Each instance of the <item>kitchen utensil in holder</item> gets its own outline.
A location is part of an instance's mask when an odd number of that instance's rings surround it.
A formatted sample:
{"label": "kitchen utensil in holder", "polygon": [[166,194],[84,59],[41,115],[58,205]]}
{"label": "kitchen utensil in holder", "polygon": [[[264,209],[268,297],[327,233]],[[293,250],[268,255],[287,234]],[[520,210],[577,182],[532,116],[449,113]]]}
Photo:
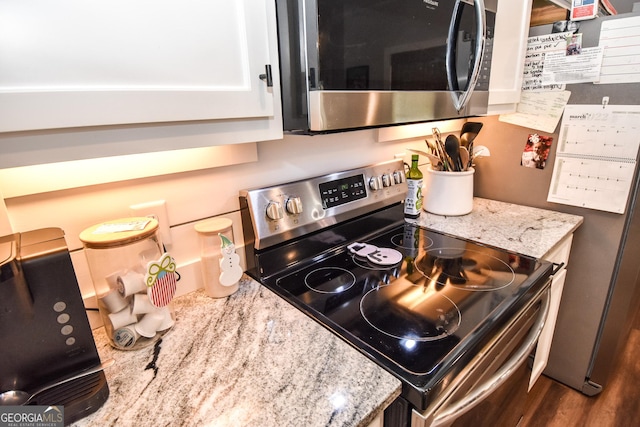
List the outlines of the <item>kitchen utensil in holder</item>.
{"label": "kitchen utensil in holder", "polygon": [[238,290],[238,283],[243,271],[239,264],[239,257],[235,252],[232,222],[229,218],[213,218],[195,224],[194,228],[198,233],[200,241],[201,267],[204,288],[207,294],[214,298],[219,298],[229,296]]}
{"label": "kitchen utensil in holder", "polygon": [[437,171],[428,166],[424,178],[424,210],[430,213],[446,216],[458,216],[467,214],[471,212],[473,208],[473,178],[475,170],[471,167],[466,171]]}
{"label": "kitchen utensil in holder", "polygon": [[80,235],[98,301],[98,307],[110,344],[117,349],[134,350],[150,345],[171,330],[175,322],[175,313],[172,300],[175,295],[178,276],[173,258],[164,251],[158,230],[158,220],[146,217],[132,217],[119,219],[95,225],[84,230]]}

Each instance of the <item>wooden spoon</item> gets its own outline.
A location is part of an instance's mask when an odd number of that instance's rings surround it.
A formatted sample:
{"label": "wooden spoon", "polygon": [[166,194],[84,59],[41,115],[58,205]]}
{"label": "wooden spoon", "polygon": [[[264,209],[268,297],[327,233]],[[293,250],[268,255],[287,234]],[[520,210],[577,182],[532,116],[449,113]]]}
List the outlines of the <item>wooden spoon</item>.
{"label": "wooden spoon", "polygon": [[470,165],[470,158],[469,153],[466,147],[461,146],[459,152],[460,160],[462,165],[462,169],[463,171],[467,171]]}
{"label": "wooden spoon", "polygon": [[438,168],[441,162],[441,160],[436,156],[432,154],[428,153],[419,150],[411,149],[407,149],[410,151],[428,158],[432,165],[434,169]]}

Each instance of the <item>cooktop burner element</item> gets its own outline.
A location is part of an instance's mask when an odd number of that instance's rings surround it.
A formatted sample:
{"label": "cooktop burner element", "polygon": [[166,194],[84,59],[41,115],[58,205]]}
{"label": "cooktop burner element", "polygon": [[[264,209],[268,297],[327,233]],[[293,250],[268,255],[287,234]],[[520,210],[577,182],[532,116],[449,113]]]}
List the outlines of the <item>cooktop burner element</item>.
{"label": "cooktop burner element", "polygon": [[404,228],[404,233],[399,233],[392,236],[390,240],[392,245],[396,247],[400,250],[418,250],[418,248],[427,249],[435,243],[427,235],[426,229],[420,227],[412,224],[407,224]]}
{"label": "cooktop burner element", "polygon": [[319,293],[341,293],[351,288],[356,283],[356,278],[353,273],[343,268],[331,267],[323,267],[313,270],[305,276],[304,281],[305,285],[310,289]]}
{"label": "cooktop burner element", "polygon": [[438,286],[450,285],[472,291],[493,291],[510,285],[515,279],[515,274],[510,266],[503,261],[489,254],[478,251],[448,247],[449,248],[433,248],[428,250],[415,264],[416,269],[431,282]]}
{"label": "cooktop burner element", "polygon": [[461,317],[460,312],[454,302],[444,295],[423,286],[396,284],[383,286],[369,291],[360,299],[360,311],[367,323],[380,332],[400,340],[405,340],[405,345],[415,345],[415,341],[431,341],[440,339],[453,334],[460,327]]}

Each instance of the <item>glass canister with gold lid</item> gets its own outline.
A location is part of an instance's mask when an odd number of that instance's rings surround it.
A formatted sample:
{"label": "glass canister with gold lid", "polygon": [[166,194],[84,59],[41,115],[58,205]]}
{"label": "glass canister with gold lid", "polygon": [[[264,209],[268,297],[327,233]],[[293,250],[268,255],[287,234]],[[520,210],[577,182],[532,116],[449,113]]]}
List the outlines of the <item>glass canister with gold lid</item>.
{"label": "glass canister with gold lid", "polygon": [[130,217],[105,222],[90,227],[81,232],[79,237],[83,244],[98,303],[98,309],[111,345],[117,349],[134,350],[150,345],[171,330],[175,322],[175,313],[172,300],[175,295],[178,276],[173,258],[164,251],[158,230],[158,221],[148,217]]}

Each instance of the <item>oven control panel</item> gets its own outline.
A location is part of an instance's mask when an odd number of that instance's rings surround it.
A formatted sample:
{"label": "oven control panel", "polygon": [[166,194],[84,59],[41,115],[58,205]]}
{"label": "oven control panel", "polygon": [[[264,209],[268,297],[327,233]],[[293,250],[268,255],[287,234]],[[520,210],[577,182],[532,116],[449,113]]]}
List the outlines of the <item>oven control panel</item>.
{"label": "oven control panel", "polygon": [[240,191],[240,200],[243,229],[247,244],[252,241],[255,249],[263,249],[344,221],[386,206],[403,201],[407,192],[404,164],[402,160],[394,160],[369,166],[272,186]]}
{"label": "oven control panel", "polygon": [[327,209],[367,197],[367,193],[363,174],[354,175],[326,182],[319,183],[319,190],[322,201],[323,208]]}

